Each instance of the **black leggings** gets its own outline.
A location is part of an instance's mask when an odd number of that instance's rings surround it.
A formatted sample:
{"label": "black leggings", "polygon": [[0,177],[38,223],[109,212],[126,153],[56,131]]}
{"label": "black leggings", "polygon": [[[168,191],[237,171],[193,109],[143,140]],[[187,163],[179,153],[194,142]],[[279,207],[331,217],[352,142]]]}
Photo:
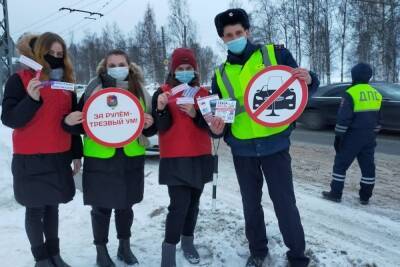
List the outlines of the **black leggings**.
{"label": "black leggings", "polygon": [[[108,238],[110,221],[112,209],[103,208],[97,207],[92,207],[91,215],[92,221],[92,226],[94,238],[94,245],[104,245],[108,243]],[[117,238],[123,240],[129,239],[131,236],[131,227],[133,223],[133,219],[134,215],[131,207],[127,209],[115,209],[115,222],[117,233]]]}
{"label": "black leggings", "polygon": [[186,186],[168,186],[168,190],[170,198],[170,204],[168,208],[169,212],[166,219],[165,240],[166,243],[175,244],[179,243],[180,237],[182,235],[189,236],[193,236],[197,220],[199,209],[199,203],[200,199],[203,189],[198,189]]}
{"label": "black leggings", "polygon": [[26,208],[25,221],[25,226],[26,232],[32,248],[40,246],[44,244],[44,236],[46,240],[58,240],[58,227],[59,223],[58,212],[58,205],[53,206],[47,206],[35,208]]}

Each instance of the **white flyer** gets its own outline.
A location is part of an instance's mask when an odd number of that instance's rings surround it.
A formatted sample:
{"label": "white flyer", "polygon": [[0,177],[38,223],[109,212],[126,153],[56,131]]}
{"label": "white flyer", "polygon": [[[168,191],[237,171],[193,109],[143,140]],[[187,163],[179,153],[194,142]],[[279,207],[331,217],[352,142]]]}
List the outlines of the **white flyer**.
{"label": "white flyer", "polygon": [[18,61],[22,64],[26,65],[27,66],[36,71],[41,71],[43,67],[43,66],[38,63],[35,61],[23,55],[21,55]]}
{"label": "white flyer", "polygon": [[181,84],[171,89],[172,96],[173,95],[175,95],[185,90],[189,87],[188,84],[182,83],[184,84]]}
{"label": "white flyer", "polygon": [[205,97],[200,97],[196,99],[198,105],[201,112],[203,116],[208,116],[213,115],[215,110],[215,106],[213,106],[211,102],[217,100],[219,100],[219,96],[215,94],[214,95],[210,95]]}
{"label": "white flyer", "polygon": [[54,89],[63,90],[74,91],[74,88],[75,84],[66,82],[55,81],[51,81],[51,88]]}
{"label": "white flyer", "polygon": [[216,101],[215,112],[215,116],[223,119],[225,123],[232,123],[234,122],[236,106],[236,101],[234,100],[218,100]]}
{"label": "white flyer", "polygon": [[176,99],[176,104],[178,105],[189,104],[193,104],[195,103],[193,98],[191,97],[179,97],[177,98]]}

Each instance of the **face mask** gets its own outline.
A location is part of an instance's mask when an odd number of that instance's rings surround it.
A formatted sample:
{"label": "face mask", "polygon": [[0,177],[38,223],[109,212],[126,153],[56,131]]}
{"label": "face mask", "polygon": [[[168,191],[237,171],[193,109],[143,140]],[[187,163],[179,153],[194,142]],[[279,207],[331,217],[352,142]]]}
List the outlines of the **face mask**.
{"label": "face mask", "polygon": [[54,69],[51,69],[50,73],[49,74],[49,79],[55,81],[61,81],[64,75],[64,71],[63,68],[58,68]]}
{"label": "face mask", "polygon": [[111,68],[108,68],[107,70],[107,74],[111,76],[113,78],[118,81],[124,81],[127,77],[129,73],[129,68],[127,67],[115,67]]}
{"label": "face mask", "polygon": [[48,54],[47,53],[44,57],[44,58],[49,64],[51,68],[52,69],[56,69],[65,67],[64,66],[64,58],[58,58]]}
{"label": "face mask", "polygon": [[246,48],[247,42],[247,38],[243,36],[242,37],[235,39],[226,43],[228,50],[235,54],[241,54],[244,50]]}
{"label": "face mask", "polygon": [[194,79],[195,75],[193,70],[189,70],[191,71],[176,71],[175,74],[175,78],[182,83],[188,83],[192,81]]}

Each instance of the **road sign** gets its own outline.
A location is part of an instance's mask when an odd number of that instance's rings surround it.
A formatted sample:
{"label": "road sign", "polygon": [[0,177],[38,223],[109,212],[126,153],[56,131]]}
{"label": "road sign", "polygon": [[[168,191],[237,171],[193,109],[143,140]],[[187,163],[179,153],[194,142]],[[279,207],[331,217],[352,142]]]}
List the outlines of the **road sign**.
{"label": "road sign", "polygon": [[95,141],[103,145],[111,147],[121,147],[135,140],[142,132],[144,124],[144,112],[138,99],[133,94],[126,90],[118,88],[108,88],[99,91],[92,95],[85,104],[83,111],[84,120],[83,124],[86,134]]}
{"label": "road sign", "polygon": [[244,103],[246,111],[253,120],[262,125],[270,127],[276,127],[292,123],[300,116],[306,106],[308,95],[308,89],[307,84],[303,81],[293,77],[291,73],[293,68],[286,66],[278,65],[280,66],[271,66],[262,70],[253,77],[246,88],[244,99]]}

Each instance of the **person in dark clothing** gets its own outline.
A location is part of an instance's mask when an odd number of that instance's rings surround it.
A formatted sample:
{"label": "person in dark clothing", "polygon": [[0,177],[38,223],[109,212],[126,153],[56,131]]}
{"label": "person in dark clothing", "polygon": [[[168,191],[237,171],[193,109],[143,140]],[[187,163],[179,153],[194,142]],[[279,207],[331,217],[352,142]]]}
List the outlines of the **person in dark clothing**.
{"label": "person in dark clothing", "polygon": [[[175,258],[176,252],[176,246],[181,240],[181,246],[185,257],[190,263],[195,264],[201,261],[193,242],[196,223],[199,210],[199,202],[205,183],[212,180],[213,162],[211,151],[211,142],[208,132],[208,126],[194,102],[197,97],[208,95],[208,91],[200,86],[196,60],[192,50],[185,48],[176,48],[172,54],[170,70],[165,84],[155,92],[152,99],[153,115],[159,134],[160,155],[159,176],[159,183],[167,185],[170,199],[169,212],[166,219],[165,237],[162,247],[162,254],[161,267],[168,267],[176,266]],[[182,104],[178,103],[182,97],[192,99],[193,103]]]}
{"label": "person in dark clothing", "polygon": [[132,252],[130,246],[131,228],[134,216],[132,206],[142,201],[144,189],[144,169],[146,136],[154,135],[156,131],[151,114],[151,99],[143,85],[143,76],[139,67],[130,61],[126,53],[120,50],[111,50],[99,64],[96,77],[90,81],[78,104],[78,111],[70,114],[66,117],[64,127],[73,133],[84,133],[82,125],[82,110],[85,103],[93,93],[108,87],[116,87],[125,89],[134,94],[140,101],[145,112],[145,117],[144,129],[141,136],[130,143],[120,148],[107,147],[98,143],[87,136],[84,137],[84,143],[83,188],[84,204],[92,206],[91,216],[93,232],[97,253],[97,265],[101,267],[111,267],[115,265],[109,255],[107,248],[110,219],[113,208],[115,212],[115,219],[117,234],[119,240],[118,259],[129,265],[137,264],[138,260]]}
{"label": "person in dark clothing", "polygon": [[[6,83],[2,109],[1,119],[4,125],[14,129],[13,136],[13,148],[12,171],[14,182],[14,194],[17,202],[26,207],[25,222],[25,227],[31,246],[32,253],[36,261],[35,267],[67,267],[60,254],[58,231],[59,218],[58,209],[59,204],[71,201],[75,193],[75,188],[73,177],[79,170],[81,166],[82,146],[80,136],[73,136],[62,129],[62,121],[67,114],[76,109],[76,96],[74,92],[63,90],[54,90],[44,81],[48,80],[70,82],[74,82],[72,66],[68,56],[64,40],[56,34],[47,32],[39,36],[25,35],[21,38],[17,46],[20,53],[31,58],[43,66],[40,77],[36,78],[36,73],[30,69],[23,69],[12,75]],[[74,169],[70,168],[73,161]]]}
{"label": "person in dark clothing", "polygon": [[224,42],[228,49],[227,59],[215,72],[212,82],[212,92],[225,99],[229,98],[237,100],[237,109],[235,120],[232,124],[227,125],[219,118],[214,117],[210,120],[212,133],[219,137],[223,137],[231,149],[242,198],[245,221],[245,232],[249,243],[250,255],[245,266],[262,266],[268,254],[268,240],[266,234],[263,209],[261,203],[263,182],[264,176],[268,186],[269,194],[273,203],[279,226],[285,244],[289,249],[287,256],[290,266],[305,266],[309,265],[309,259],[305,254],[305,241],[303,229],[296,203],[292,179],[291,158],[289,153],[290,141],[290,134],[293,128],[292,124],[275,127],[266,127],[253,120],[244,108],[244,93],[251,79],[267,66],[286,65],[293,68],[292,75],[297,78],[306,82],[310,93],[317,89],[319,82],[315,74],[299,67],[289,51],[281,45],[260,45],[254,44],[248,39],[250,35],[250,25],[247,13],[242,9],[229,9],[215,16],[215,23],[218,34]]}
{"label": "person in dark clothing", "polygon": [[335,138],[334,145],[336,153],[332,174],[331,191],[322,191],[322,196],[326,199],[336,202],[341,202],[342,194],[347,170],[351,165],[356,157],[361,170],[362,176],[360,183],[359,198],[361,204],[367,205],[372,194],[375,183],[375,170],[374,155],[376,144],[376,137],[381,127],[379,122],[382,99],[382,95],[374,88],[368,84],[372,76],[372,69],[370,65],[365,63],[359,63],[352,68],[351,73],[353,82],[351,86],[347,89],[342,98],[337,117],[337,123],[335,127]]}

